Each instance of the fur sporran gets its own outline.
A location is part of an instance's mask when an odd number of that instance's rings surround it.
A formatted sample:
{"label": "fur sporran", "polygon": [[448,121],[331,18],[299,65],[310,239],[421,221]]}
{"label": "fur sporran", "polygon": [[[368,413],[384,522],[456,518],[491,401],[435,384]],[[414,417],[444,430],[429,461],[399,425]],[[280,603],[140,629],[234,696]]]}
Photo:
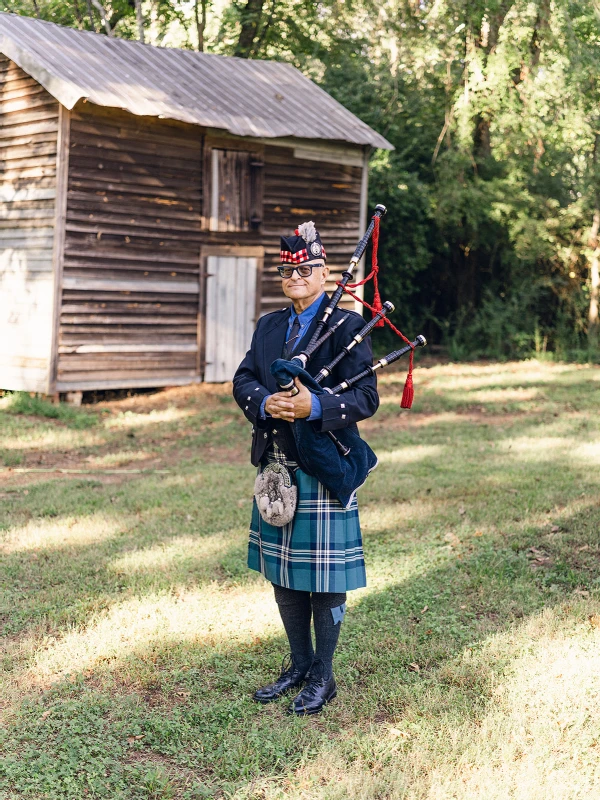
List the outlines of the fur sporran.
{"label": "fur sporran", "polygon": [[259,513],[264,521],[275,527],[281,527],[289,523],[293,519],[297,505],[297,488],[292,473],[282,463],[274,462],[266,465],[264,469],[256,478],[254,489],[254,494]]}

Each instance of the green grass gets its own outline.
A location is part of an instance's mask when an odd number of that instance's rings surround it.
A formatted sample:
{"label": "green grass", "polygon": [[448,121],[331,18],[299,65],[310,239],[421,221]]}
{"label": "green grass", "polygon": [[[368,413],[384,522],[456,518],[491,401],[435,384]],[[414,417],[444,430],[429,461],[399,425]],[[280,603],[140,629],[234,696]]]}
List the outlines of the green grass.
{"label": "green grass", "polygon": [[[91,422],[74,426],[64,417],[51,418],[31,405],[17,415],[11,402],[0,407],[1,453],[6,468],[81,468],[81,476],[0,472],[0,716],[0,798],[70,799],[205,798],[322,800],[400,798],[404,800],[592,798],[600,796],[600,458],[600,368],[533,363],[435,366],[416,370],[416,401],[411,413],[398,409],[404,375],[391,372],[381,380],[382,407],[362,428],[382,461],[359,495],[370,587],[351,594],[336,660],[339,696],[320,718],[289,719],[284,701],[263,708],[250,701],[253,690],[276,674],[286,646],[270,587],[244,565],[253,471],[247,461],[249,427],[228,396],[228,387],[195,387],[103,404],[84,414]],[[111,474],[112,469],[143,469],[143,474]]]}
{"label": "green grass", "polygon": [[7,396],[8,401],[5,405],[5,410],[11,414],[31,415],[60,420],[73,428],[84,428],[93,427],[97,421],[96,414],[62,403],[54,404],[36,395],[31,395],[26,392],[14,392]]}

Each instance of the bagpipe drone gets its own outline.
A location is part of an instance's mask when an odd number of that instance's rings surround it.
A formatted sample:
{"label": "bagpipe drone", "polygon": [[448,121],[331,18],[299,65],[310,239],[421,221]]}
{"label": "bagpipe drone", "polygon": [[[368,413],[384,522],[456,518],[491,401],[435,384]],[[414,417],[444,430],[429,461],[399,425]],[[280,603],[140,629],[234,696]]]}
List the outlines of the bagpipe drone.
{"label": "bagpipe drone", "polygon": [[[414,397],[412,374],[415,349],[426,345],[426,338],[420,334],[412,343],[387,318],[394,310],[394,305],[388,301],[382,304],[379,293],[377,256],[380,220],[386,213],[385,205],[377,205],[368,229],[358,243],[351,259],[307,346],[289,360],[277,359],[272,364],[270,370],[282,391],[290,391],[293,396],[299,392],[294,380],[298,377],[311,392],[318,394],[329,393],[338,396],[349,389],[362,379],[395,362],[409,352],[409,368],[401,403],[401,408],[410,408]],[[355,492],[365,481],[369,473],[377,464],[377,457],[367,443],[356,433],[349,429],[338,430],[336,435],[329,431],[324,434],[316,431],[312,423],[300,418],[292,424],[293,435],[301,460],[310,472],[347,508],[352,502]],[[347,354],[376,328],[388,325],[405,342],[405,346],[390,353],[358,374],[343,381],[332,389],[321,387],[321,383]],[[342,317],[335,325],[328,327],[329,320],[345,292],[372,311],[373,317],[314,378],[306,370],[306,365],[321,346],[346,320],[347,316]],[[349,282],[372,237],[372,272],[364,279],[355,283]],[[374,282],[374,301],[372,306],[350,291],[370,281]]]}

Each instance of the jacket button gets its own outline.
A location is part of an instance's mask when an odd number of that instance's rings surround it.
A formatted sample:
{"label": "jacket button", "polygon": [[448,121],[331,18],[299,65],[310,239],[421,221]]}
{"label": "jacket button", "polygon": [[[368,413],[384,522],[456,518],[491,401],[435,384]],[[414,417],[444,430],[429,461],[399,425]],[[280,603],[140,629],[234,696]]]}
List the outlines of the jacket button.
{"label": "jacket button", "polygon": [[277,434],[277,430],[275,429],[274,428],[272,432],[275,436]]}
{"label": "jacket button", "polygon": [[268,434],[265,432],[263,435],[265,439],[268,438]]}
{"label": "jacket button", "polygon": [[247,411],[249,407],[247,405],[244,410]]}
{"label": "jacket button", "polygon": [[251,396],[248,396],[247,399],[249,402],[251,400]]}

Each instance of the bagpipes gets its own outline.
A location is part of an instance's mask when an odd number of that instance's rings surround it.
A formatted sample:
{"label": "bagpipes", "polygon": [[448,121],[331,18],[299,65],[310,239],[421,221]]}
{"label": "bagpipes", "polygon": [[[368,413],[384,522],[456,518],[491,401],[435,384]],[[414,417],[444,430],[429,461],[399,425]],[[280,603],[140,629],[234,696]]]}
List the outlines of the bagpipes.
{"label": "bagpipes", "polygon": [[[382,304],[379,293],[377,256],[380,220],[386,213],[385,205],[377,205],[368,229],[358,243],[348,267],[344,272],[307,346],[290,360],[278,359],[271,364],[271,372],[282,391],[290,391],[293,396],[299,392],[295,380],[298,376],[304,385],[313,393],[338,395],[350,389],[362,379],[395,362],[409,352],[409,367],[401,403],[401,408],[411,408],[414,395],[412,375],[415,348],[426,346],[426,338],[420,334],[412,342],[390,322],[387,315],[394,311],[394,305],[388,301]],[[347,507],[371,470],[377,465],[377,458],[367,443],[349,428],[338,431],[338,437],[328,430],[325,437],[305,420],[297,420],[292,426],[298,451],[305,466]],[[347,320],[347,314],[323,333],[344,292],[365,305],[374,316],[314,378],[306,371],[306,365],[321,346]],[[388,325],[405,342],[405,346],[388,354],[356,375],[343,381],[331,390],[320,385],[348,353],[377,327],[382,327]],[[356,283],[349,283],[355,269],[372,237],[372,270],[367,277]],[[374,282],[374,301],[372,306],[350,291],[370,281]]]}

